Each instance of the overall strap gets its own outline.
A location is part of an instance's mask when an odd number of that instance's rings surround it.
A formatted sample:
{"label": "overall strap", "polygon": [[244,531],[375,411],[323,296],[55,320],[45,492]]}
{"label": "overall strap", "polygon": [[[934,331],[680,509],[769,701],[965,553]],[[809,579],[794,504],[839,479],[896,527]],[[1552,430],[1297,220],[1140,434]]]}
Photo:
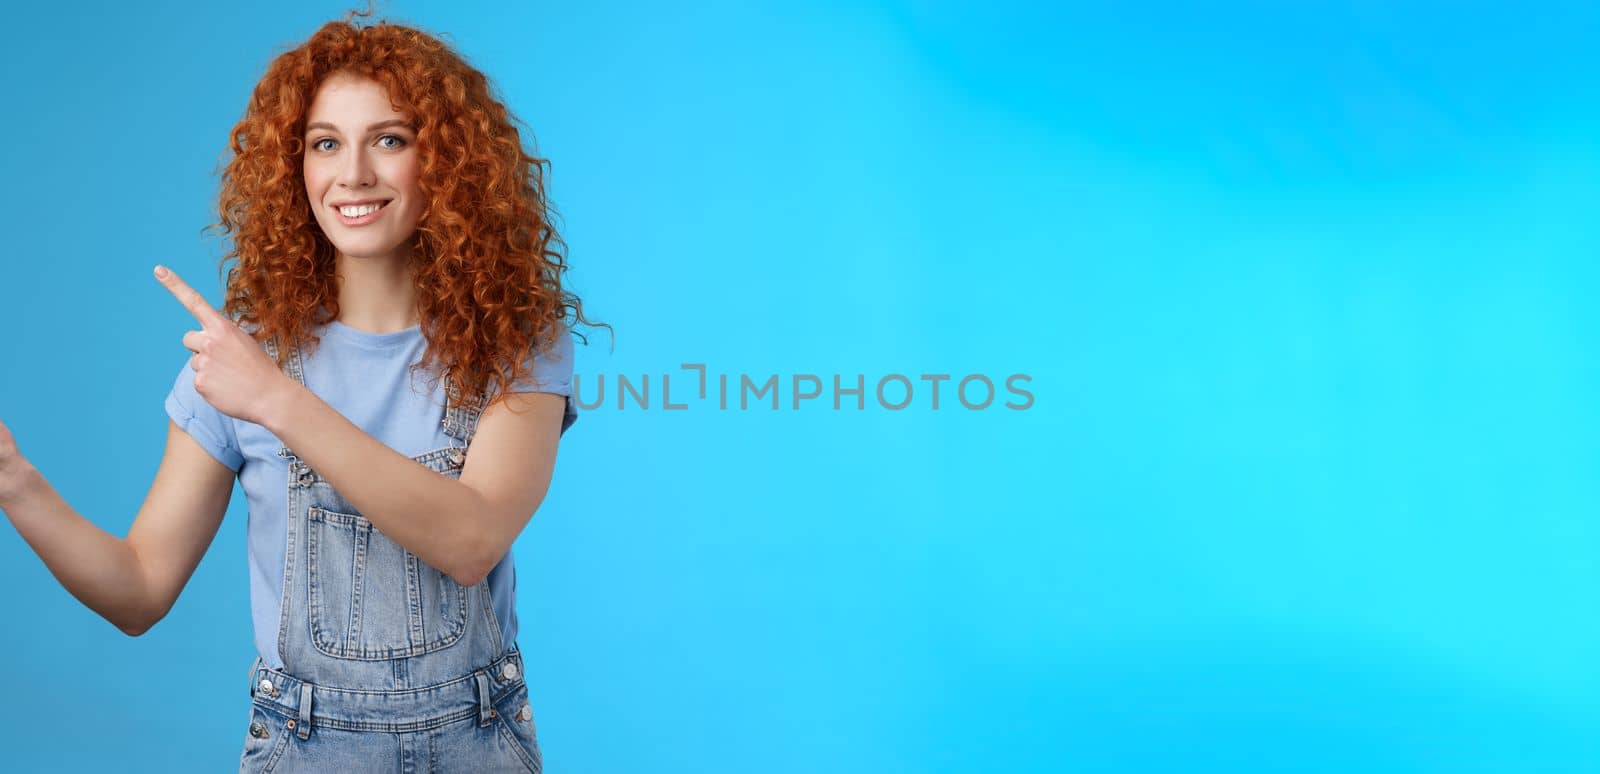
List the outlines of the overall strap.
{"label": "overall strap", "polygon": [[[287,358],[288,373],[300,385],[305,386],[303,367],[298,346],[289,350]],[[261,342],[267,353],[276,362],[280,347],[279,338],[275,335]],[[293,452],[286,446],[281,446],[276,455],[281,458],[287,459],[293,456]]]}
{"label": "overall strap", "polygon": [[[447,406],[442,424],[445,433],[461,442],[464,447],[470,445],[486,401],[485,395],[481,393],[470,397],[462,406]],[[455,402],[462,391],[452,378],[445,383],[450,402]]]}
{"label": "overall strap", "polygon": [[[304,387],[305,383],[299,347],[292,347],[287,358],[288,371],[290,375],[296,381]],[[269,355],[276,363],[280,346],[278,337],[274,335],[261,343]]]}

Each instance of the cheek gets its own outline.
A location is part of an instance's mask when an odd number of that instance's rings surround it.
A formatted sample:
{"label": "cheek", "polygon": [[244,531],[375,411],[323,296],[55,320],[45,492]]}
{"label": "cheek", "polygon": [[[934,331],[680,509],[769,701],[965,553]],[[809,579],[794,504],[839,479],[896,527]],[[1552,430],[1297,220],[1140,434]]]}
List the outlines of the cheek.
{"label": "cheek", "polygon": [[410,217],[414,218],[418,217],[423,206],[423,197],[420,184],[420,170],[413,168],[400,170],[400,174],[393,178],[394,184],[397,190],[406,201]]}
{"label": "cheek", "polygon": [[407,152],[396,154],[387,159],[388,163],[384,170],[390,183],[403,190],[409,190],[414,187],[420,175],[421,167],[421,151],[414,147]]}
{"label": "cheek", "polygon": [[403,193],[415,198],[420,192],[420,170],[417,165],[413,164],[399,169],[396,180]]}
{"label": "cheek", "polygon": [[316,167],[308,165],[303,168],[303,177],[309,201],[316,202],[321,198],[321,193],[326,189],[326,176],[320,173]]}

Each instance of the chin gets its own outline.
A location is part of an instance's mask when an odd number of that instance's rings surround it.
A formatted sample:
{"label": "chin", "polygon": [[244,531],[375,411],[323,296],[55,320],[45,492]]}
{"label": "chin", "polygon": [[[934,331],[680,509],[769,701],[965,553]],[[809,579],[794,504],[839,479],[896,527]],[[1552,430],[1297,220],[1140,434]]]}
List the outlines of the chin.
{"label": "chin", "polygon": [[348,242],[341,243],[336,241],[332,243],[340,253],[349,258],[356,259],[369,259],[388,258],[402,250],[403,244],[398,243],[394,244],[375,245],[364,242]]}

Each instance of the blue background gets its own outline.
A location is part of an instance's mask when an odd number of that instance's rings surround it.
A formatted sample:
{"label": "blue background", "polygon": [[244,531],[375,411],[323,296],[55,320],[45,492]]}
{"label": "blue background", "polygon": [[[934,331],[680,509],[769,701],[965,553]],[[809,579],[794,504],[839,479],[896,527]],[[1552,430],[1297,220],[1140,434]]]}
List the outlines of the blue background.
{"label": "blue background", "polygon": [[[588,310],[617,328],[577,350],[581,377],[675,373],[684,361],[732,375],[943,373],[1031,374],[1032,409],[967,411],[943,394],[940,408],[831,410],[831,394],[799,410],[605,407],[586,412],[563,442],[551,495],[517,544],[522,648],[550,772],[1593,771],[1600,765],[1597,483],[1595,202],[1600,200],[1595,7],[1454,3],[1145,4],[1047,10],[1044,3],[488,4],[393,2],[383,15],[447,34],[534,130]],[[71,506],[110,532],[124,536],[158,466],[167,420],[160,405],[188,354],[179,340],[194,323],[149,274],[159,261],[220,302],[213,205],[225,138],[269,59],[348,6],[293,2],[272,8],[176,3],[12,7],[3,62],[5,273],[0,280],[0,418]],[[12,529],[0,530],[0,585],[8,595],[0,641],[0,741],[9,771],[223,771],[235,766],[247,725],[250,641],[241,492],[172,614],[142,638],[130,639],[68,596]]]}

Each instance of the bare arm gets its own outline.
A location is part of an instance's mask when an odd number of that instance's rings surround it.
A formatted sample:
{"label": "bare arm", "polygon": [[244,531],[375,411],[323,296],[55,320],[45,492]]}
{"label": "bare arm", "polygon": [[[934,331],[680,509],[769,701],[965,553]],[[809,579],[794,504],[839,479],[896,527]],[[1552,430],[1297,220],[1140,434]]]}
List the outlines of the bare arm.
{"label": "bare arm", "polygon": [[544,499],[552,479],[566,397],[547,393],[511,393],[500,397],[484,410],[458,480],[435,473],[367,434],[306,388],[291,382],[284,404],[268,413],[265,426],[306,461],[382,533],[461,585],[470,586],[482,581],[507,552]]}
{"label": "bare arm", "polygon": [[559,394],[515,393],[500,396],[486,407],[458,479],[438,474],[374,438],[286,374],[237,323],[223,315],[172,272],[156,275],[205,329],[184,335],[185,346],[194,351],[195,389],[214,409],[235,418],[264,426],[323,477],[384,535],[463,586],[479,584],[503,557],[543,499],[551,480],[566,399]]}
{"label": "bare arm", "polygon": [[154,482],[125,540],[106,532],[73,510],[37,470],[17,455],[8,433],[0,424],[1,445],[11,445],[13,466],[19,468],[0,489],[0,509],[69,594],[131,636],[139,636],[167,614],[216,534],[230,498],[235,475],[169,420],[167,447]]}

